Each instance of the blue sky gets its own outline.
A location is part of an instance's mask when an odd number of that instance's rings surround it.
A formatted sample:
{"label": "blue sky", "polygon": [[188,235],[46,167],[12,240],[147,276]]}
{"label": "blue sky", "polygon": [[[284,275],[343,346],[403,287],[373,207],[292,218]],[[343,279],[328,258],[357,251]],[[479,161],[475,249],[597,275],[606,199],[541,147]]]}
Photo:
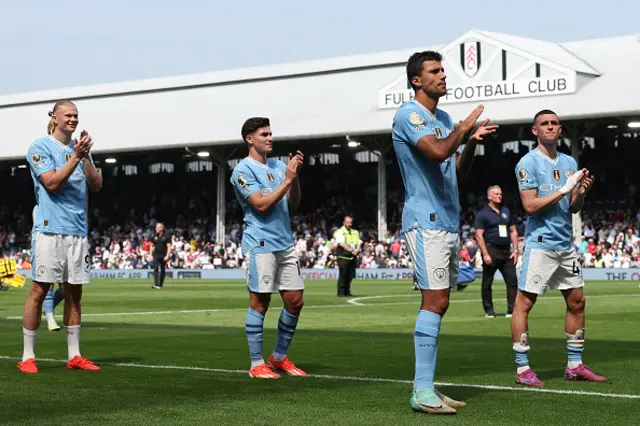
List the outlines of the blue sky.
{"label": "blue sky", "polygon": [[321,2],[281,1],[118,0],[56,1],[38,0],[24,1],[0,0],[0,94],[12,93],[176,75],[415,47],[445,43],[472,28],[506,33],[556,42],[572,41],[640,33],[640,0],[611,0],[607,2],[542,0],[523,3],[508,0],[419,2],[403,2],[403,9],[392,5],[400,2],[373,0],[367,1],[325,0]]}

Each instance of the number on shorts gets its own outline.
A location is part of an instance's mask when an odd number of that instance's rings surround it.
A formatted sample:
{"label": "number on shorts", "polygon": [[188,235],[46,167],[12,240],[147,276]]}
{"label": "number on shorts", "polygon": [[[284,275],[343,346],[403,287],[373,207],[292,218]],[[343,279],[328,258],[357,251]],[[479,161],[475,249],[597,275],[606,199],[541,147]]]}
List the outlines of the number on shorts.
{"label": "number on shorts", "polygon": [[299,260],[297,260],[296,263],[297,268],[298,272],[298,275],[301,276],[301,268]]}
{"label": "number on shorts", "polygon": [[573,274],[578,275],[582,274],[581,273],[580,265],[574,261],[572,265],[572,270]]}

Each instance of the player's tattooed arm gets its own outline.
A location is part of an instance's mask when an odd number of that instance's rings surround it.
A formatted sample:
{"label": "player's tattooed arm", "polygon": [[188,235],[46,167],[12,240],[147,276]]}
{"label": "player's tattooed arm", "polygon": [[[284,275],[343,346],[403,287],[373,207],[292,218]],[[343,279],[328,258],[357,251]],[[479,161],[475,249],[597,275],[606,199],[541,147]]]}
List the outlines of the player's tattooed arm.
{"label": "player's tattooed arm", "polygon": [[499,126],[489,124],[491,120],[487,118],[474,130],[466,143],[461,155],[457,157],[456,165],[459,177],[462,180],[468,175],[475,157],[476,146],[478,142],[484,140],[484,137],[496,132]]}
{"label": "player's tattooed arm", "polygon": [[464,180],[470,172],[475,156],[477,142],[470,139],[463,149],[461,154],[457,156],[456,161],[456,168],[458,175],[459,180]]}

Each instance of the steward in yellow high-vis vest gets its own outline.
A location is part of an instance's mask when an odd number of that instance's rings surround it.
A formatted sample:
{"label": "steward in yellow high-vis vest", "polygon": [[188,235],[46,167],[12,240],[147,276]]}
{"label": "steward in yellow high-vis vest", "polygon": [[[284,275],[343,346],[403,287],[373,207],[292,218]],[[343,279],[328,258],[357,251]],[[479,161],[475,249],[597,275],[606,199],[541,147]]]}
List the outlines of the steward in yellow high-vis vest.
{"label": "steward in yellow high-vis vest", "polygon": [[352,228],[353,219],[347,215],[344,219],[343,226],[334,233],[337,245],[336,250],[336,256],[338,261],[339,275],[337,286],[337,293],[338,297],[351,296],[351,282],[355,277],[356,269],[362,241],[361,242],[358,230]]}

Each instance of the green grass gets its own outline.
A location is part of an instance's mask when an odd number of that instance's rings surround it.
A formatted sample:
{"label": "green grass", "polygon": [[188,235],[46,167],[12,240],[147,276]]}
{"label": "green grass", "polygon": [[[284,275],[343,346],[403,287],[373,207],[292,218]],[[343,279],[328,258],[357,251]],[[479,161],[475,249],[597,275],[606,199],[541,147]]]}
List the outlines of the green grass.
{"label": "green grass", "polygon": [[[335,297],[335,282],[308,280],[303,313],[289,354],[292,360],[310,374],[334,377],[283,378],[276,381],[250,380],[246,372],[249,362],[244,326],[248,297],[243,282],[168,280],[165,289],[152,292],[150,281],[95,281],[85,288],[81,348],[84,355],[103,366],[100,372],[68,371],[62,361],[39,361],[40,373],[32,376],[19,373],[14,365],[22,352],[21,320],[11,318],[21,316],[28,287],[0,293],[0,356],[17,358],[0,360],[0,425],[81,425],[104,424],[159,425],[412,425],[425,424],[488,425],[640,425],[640,399],[561,393],[548,393],[503,389],[514,387],[514,363],[508,318],[484,319],[477,281],[464,292],[453,293],[451,306],[442,326],[436,381],[458,385],[440,387],[446,393],[469,403],[453,417],[438,417],[412,412],[408,403],[414,369],[413,330],[420,298],[407,281],[354,281],[353,290],[357,297],[385,296],[361,301],[366,306],[355,306]],[[530,362],[549,390],[640,395],[640,290],[636,282],[591,282],[587,284],[586,363],[610,380],[605,384],[565,382],[563,376],[566,353],[563,324],[564,303],[557,291],[540,299],[530,318]],[[37,337],[36,354],[41,359],[66,360],[66,334],[47,331],[45,319]],[[265,324],[265,359],[274,347],[281,302],[276,295]],[[494,298],[497,312],[506,312],[503,283],[494,284]],[[93,313],[165,312],[151,315],[97,316]],[[390,379],[400,382],[350,381],[346,377]],[[216,310],[220,311],[179,313],[175,310]],[[494,385],[500,389],[470,387],[464,385]],[[199,367],[203,369],[172,369],[165,366]],[[61,321],[62,305],[55,313]]]}

